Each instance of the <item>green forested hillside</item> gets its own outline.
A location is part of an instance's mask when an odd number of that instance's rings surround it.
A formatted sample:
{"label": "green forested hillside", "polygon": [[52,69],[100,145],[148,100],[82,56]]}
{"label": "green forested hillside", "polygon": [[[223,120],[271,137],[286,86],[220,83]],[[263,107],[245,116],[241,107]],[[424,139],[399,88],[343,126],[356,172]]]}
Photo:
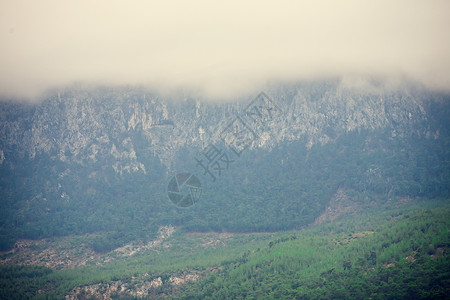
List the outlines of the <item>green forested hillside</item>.
{"label": "green forested hillside", "polygon": [[[450,238],[450,209],[447,201],[412,203],[400,206],[392,205],[361,212],[353,217],[346,216],[332,222],[326,222],[303,230],[272,234],[252,235],[237,235],[212,248],[206,247],[200,238],[191,239],[187,233],[180,232],[168,241],[171,245],[163,251],[153,250],[98,266],[90,266],[69,270],[56,271],[41,267],[4,266],[0,268],[0,289],[2,299],[60,297],[73,293],[76,287],[88,287],[105,292],[113,285],[125,288],[111,292],[111,298],[126,299],[136,298],[132,291],[157,278],[161,279],[162,286],[147,288],[152,298],[207,299],[359,299],[363,298],[422,299],[444,299],[450,291],[450,265],[449,260]],[[198,279],[177,286],[170,279],[173,274],[199,274]],[[89,299],[89,293],[85,290],[82,294]]]}
{"label": "green forested hillside", "polygon": [[354,299],[373,298],[412,299],[447,298],[450,292],[450,259],[449,255],[450,239],[450,212],[448,208],[442,209],[412,211],[398,216],[394,214],[381,219],[368,216],[366,221],[358,224],[351,221],[339,222],[331,226],[325,225],[297,234],[288,235],[270,242],[267,248],[246,253],[238,260],[216,274],[210,276],[204,280],[188,286],[180,298],[248,299]]}

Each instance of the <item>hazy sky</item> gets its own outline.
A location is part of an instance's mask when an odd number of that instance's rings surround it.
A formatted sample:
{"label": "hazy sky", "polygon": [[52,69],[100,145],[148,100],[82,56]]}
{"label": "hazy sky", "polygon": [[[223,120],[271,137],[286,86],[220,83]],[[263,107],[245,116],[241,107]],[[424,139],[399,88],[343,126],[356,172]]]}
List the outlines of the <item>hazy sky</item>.
{"label": "hazy sky", "polygon": [[35,97],[47,88],[64,86],[75,81],[97,84],[132,84],[144,85],[164,91],[182,90],[213,98],[226,98],[253,91],[269,80],[298,80],[328,76],[350,75],[405,76],[423,83],[432,88],[450,91],[450,0],[398,1],[394,0],[316,1],[197,1],[122,1],[0,0],[0,94]]}

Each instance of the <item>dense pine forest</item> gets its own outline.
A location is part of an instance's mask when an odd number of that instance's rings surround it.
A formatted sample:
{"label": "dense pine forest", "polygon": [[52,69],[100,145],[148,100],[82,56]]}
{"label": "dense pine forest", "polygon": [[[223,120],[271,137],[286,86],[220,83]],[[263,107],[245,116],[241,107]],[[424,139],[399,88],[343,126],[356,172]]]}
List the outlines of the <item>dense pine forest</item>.
{"label": "dense pine forest", "polygon": [[396,216],[379,223],[368,216],[366,223],[337,223],[335,227],[323,225],[300,234],[290,235],[271,241],[266,248],[252,252],[247,252],[238,260],[205,280],[189,286],[180,298],[196,298],[233,299],[247,298],[256,299],[300,299],[305,298],[352,299],[370,298],[413,299],[446,298],[450,291],[450,263],[448,257],[448,250],[450,239],[449,222],[448,217],[449,209],[420,210]]}

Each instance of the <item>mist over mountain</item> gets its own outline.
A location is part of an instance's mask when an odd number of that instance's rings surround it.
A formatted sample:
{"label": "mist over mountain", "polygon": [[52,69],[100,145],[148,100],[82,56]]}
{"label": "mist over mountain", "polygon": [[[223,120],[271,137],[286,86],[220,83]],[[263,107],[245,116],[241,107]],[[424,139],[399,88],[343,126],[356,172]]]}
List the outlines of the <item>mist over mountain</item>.
{"label": "mist over mountain", "polygon": [[425,1],[381,0],[376,2],[368,1],[345,0],[338,3],[282,0],[276,4],[269,1],[229,1],[225,3],[210,3],[205,0],[157,2],[136,1],[132,4],[106,1],[72,1],[65,3],[43,0],[38,3],[5,0],[0,5],[0,10],[4,12],[0,21],[0,42],[2,46],[0,53],[0,95],[24,97],[34,99],[50,88],[63,88],[74,82],[112,86],[129,85],[143,85],[156,91],[168,93],[178,90],[185,90],[196,96],[219,100],[228,100],[257,93],[270,80],[292,81],[307,80],[336,76],[358,75],[406,77],[437,91],[449,91],[450,5],[446,0]]}

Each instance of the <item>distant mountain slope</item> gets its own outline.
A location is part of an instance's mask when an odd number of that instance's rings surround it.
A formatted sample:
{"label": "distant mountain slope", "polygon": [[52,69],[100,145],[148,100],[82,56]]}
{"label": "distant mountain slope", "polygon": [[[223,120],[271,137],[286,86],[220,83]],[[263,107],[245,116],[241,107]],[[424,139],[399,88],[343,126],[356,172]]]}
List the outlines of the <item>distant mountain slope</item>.
{"label": "distant mountain slope", "polygon": [[[18,237],[32,238],[106,231],[110,237],[102,241],[106,249],[122,245],[132,239],[147,239],[155,234],[159,225],[179,225],[194,231],[269,231],[296,228],[312,223],[325,209],[339,189],[361,209],[373,202],[394,201],[402,197],[444,197],[449,195],[450,169],[449,138],[450,97],[410,87],[395,91],[363,93],[345,88],[339,81],[326,81],[271,88],[266,92],[277,114],[259,127],[253,127],[255,136],[241,154],[232,153],[228,137],[224,143],[220,139],[237,117],[245,117],[252,99],[228,103],[210,103],[192,99],[162,99],[140,90],[99,88],[91,90],[73,89],[56,92],[39,104],[0,103],[0,179],[0,248],[9,249]],[[203,186],[202,198],[193,206],[183,209],[172,204],[165,193],[169,178],[179,172],[189,172],[197,175]],[[206,154],[201,151],[211,144],[227,152],[229,159],[219,172],[215,168],[216,182],[201,166],[199,161]]]}

